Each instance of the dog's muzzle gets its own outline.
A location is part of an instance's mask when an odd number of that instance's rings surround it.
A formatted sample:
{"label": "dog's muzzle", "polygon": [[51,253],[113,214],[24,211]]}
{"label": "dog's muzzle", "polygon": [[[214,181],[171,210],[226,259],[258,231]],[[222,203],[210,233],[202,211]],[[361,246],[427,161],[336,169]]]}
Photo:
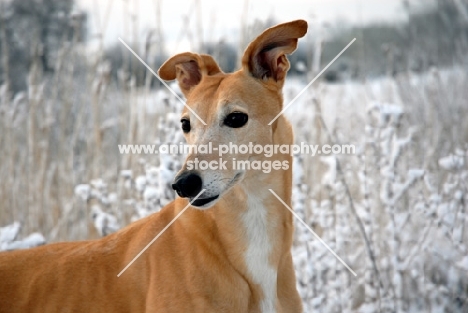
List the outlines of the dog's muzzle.
{"label": "dog's muzzle", "polygon": [[173,182],[172,187],[177,193],[180,197],[189,198],[193,206],[201,207],[217,199],[219,195],[207,198],[203,198],[203,195],[200,195],[200,197],[193,201],[191,200],[195,197],[201,192],[203,184],[202,178],[195,172],[184,172],[176,178],[174,184]]}

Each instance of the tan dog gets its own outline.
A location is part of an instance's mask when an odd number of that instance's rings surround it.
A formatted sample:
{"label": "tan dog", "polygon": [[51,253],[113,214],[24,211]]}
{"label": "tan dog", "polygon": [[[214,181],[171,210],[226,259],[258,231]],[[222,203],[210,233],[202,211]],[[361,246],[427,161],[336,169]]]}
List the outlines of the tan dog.
{"label": "tan dog", "polygon": [[[292,214],[268,191],[273,190],[289,205],[291,204],[292,182],[291,157],[286,154],[276,154],[270,159],[261,154],[243,154],[239,152],[227,156],[227,169],[198,171],[189,167],[196,159],[208,161],[217,160],[220,156],[194,153],[189,155],[183,168],[176,177],[173,187],[181,196],[157,213],[133,223],[120,231],[98,240],[79,242],[56,243],[29,250],[0,253],[0,313],[53,312],[128,312],[221,313],[225,312],[292,313],[302,312],[301,301],[297,291],[291,253],[293,230]],[[205,121],[206,126],[186,108],[182,114],[182,127],[188,143],[200,145],[211,142],[214,146],[227,143],[271,145],[293,144],[292,127],[282,115],[271,126],[267,125],[281,110],[283,105],[282,90],[289,63],[285,55],[294,52],[298,39],[304,36],[307,30],[307,22],[298,20],[268,29],[249,45],[242,59],[242,68],[233,74],[224,74],[210,56],[185,53],[172,57],[159,70],[160,77],[167,80],[177,79],[191,109]],[[257,170],[237,169],[230,165],[234,159],[244,161],[278,161],[289,166],[266,173]],[[201,190],[205,190],[181,216],[118,278],[118,274]]]}

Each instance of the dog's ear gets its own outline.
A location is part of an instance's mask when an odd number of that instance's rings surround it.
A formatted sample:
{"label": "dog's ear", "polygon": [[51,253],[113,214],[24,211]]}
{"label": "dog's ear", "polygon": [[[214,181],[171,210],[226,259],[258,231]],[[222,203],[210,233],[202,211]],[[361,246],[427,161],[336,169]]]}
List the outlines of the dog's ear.
{"label": "dog's ear", "polygon": [[170,80],[177,79],[180,87],[185,96],[188,97],[192,88],[200,83],[203,77],[213,75],[222,72],[215,60],[210,55],[201,55],[185,52],[174,56],[165,62],[159,69],[158,73],[161,78],[165,80]]}
{"label": "dog's ear", "polygon": [[248,71],[253,76],[260,79],[267,79],[272,78],[278,82],[283,82],[290,65],[285,54],[290,54],[296,49],[298,39],[304,36],[307,31],[307,22],[303,20],[296,20],[288,23],[281,24],[266,30],[259,36],[255,40],[251,42],[245,51],[242,60],[242,65],[243,69]]}

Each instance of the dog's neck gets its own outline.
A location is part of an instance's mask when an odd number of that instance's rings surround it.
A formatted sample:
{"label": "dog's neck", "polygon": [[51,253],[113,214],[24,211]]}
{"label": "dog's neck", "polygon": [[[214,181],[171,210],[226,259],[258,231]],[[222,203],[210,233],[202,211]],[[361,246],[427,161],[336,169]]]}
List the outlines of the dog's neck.
{"label": "dog's neck", "polygon": [[[291,206],[292,182],[292,157],[287,154],[275,154],[269,161],[278,160],[282,162],[287,161],[288,168],[265,173],[261,171],[247,171],[242,181],[231,188],[213,207],[203,211],[196,209],[187,211],[179,220],[187,232],[206,242],[206,246],[210,246],[226,256],[230,264],[246,281],[248,286],[240,287],[250,289],[249,311],[265,313],[277,313],[277,285],[279,269],[290,254],[293,235],[293,217],[286,207],[271,193],[269,189],[273,190],[287,205]],[[292,127],[282,115],[276,122],[277,126],[273,128],[273,145],[291,145],[293,141]],[[179,211],[188,204],[187,198],[178,198],[176,201]],[[212,245],[212,239],[216,238],[216,245]],[[205,225],[201,229],[198,225]]]}
{"label": "dog's neck", "polygon": [[[249,281],[250,286],[261,312],[276,312],[277,276],[278,268],[283,257],[291,251],[293,228],[291,212],[268,190],[272,189],[286,204],[291,205],[292,157],[288,155],[276,155],[271,161],[275,159],[288,162],[288,169],[274,170],[267,174],[261,171],[249,172],[241,183],[228,192],[212,212],[213,218],[219,230],[219,235],[228,255],[235,266]],[[285,144],[291,145],[293,141],[291,127],[282,116],[277,122],[282,125],[274,129],[281,129],[282,133],[273,131],[273,142],[278,145]],[[238,242],[244,242],[240,246]]]}

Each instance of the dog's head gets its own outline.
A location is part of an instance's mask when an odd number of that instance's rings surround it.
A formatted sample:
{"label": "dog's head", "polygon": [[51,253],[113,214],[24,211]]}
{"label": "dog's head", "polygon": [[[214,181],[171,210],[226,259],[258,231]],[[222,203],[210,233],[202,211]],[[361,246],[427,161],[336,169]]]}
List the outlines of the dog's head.
{"label": "dog's head", "polygon": [[[242,58],[242,68],[236,72],[228,74],[222,72],[212,56],[189,53],[178,54],[164,63],[159,70],[159,74],[162,79],[169,80],[177,79],[181,90],[187,99],[181,118],[181,127],[188,144],[192,146],[192,150],[189,154],[183,167],[176,177],[173,186],[180,196],[192,199],[204,189],[204,193],[192,204],[197,207],[204,208],[212,206],[220,197],[236,184],[253,175],[264,175],[263,171],[248,169],[253,161],[264,162],[265,157],[255,145],[265,146],[274,144],[273,132],[282,118],[269,125],[272,120],[281,112],[283,104],[282,89],[287,72],[290,66],[286,56],[296,50],[298,38],[304,37],[307,31],[307,23],[301,19],[269,28],[249,44]],[[203,149],[209,147],[211,142],[212,153],[206,153]]]}

